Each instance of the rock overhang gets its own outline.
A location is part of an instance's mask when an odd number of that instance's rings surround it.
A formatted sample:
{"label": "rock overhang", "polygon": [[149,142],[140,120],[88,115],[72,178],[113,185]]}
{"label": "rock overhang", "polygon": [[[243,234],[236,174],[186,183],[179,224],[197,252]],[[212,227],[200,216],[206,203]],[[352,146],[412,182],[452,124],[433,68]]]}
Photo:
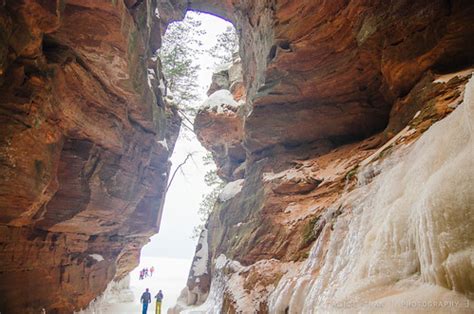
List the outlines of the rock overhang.
{"label": "rock overhang", "polygon": [[[388,122],[390,111],[395,101],[409,92],[428,70],[445,71],[460,63],[463,67],[474,62],[474,50],[469,38],[474,36],[474,31],[469,22],[473,8],[459,0],[451,3],[424,1],[413,4],[402,2],[389,6],[378,3],[367,5],[344,1],[241,1],[192,1],[189,8],[217,15],[233,22],[240,35],[240,53],[243,60],[243,71],[247,94],[246,104],[248,115],[245,120],[245,146],[250,153],[263,150],[274,145],[295,143],[295,137],[301,145],[325,138],[348,139],[366,137],[384,129]],[[293,124],[300,117],[304,117],[300,125]]]}
{"label": "rock overhang", "polygon": [[[166,104],[159,87],[147,80],[150,68],[157,78],[163,75],[154,54],[160,43],[162,22],[156,14],[156,3],[137,1],[133,3],[118,1],[12,1],[0,5],[0,23],[6,26],[0,42],[0,121],[2,125],[0,132],[0,208],[0,230],[2,242],[0,273],[0,312],[38,312],[44,307],[47,311],[68,312],[81,309],[104,290],[109,281],[123,278],[138,262],[141,247],[158,231],[170,165],[169,158],[178,135],[180,120],[175,109]],[[101,260],[90,258],[91,254],[100,254]],[[16,298],[21,294],[29,298]]]}

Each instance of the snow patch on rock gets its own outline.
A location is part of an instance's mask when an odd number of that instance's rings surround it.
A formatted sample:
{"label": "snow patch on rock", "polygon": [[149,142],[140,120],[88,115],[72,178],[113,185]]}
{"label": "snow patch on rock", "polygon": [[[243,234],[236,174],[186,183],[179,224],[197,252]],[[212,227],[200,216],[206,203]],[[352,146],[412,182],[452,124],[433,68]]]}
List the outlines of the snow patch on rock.
{"label": "snow patch on rock", "polygon": [[201,107],[202,110],[209,110],[214,111],[220,114],[228,112],[235,112],[238,107],[240,106],[238,102],[235,101],[232,95],[229,90],[222,89],[215,92],[208,97]]}
{"label": "snow patch on rock", "polygon": [[156,74],[154,70],[152,69],[147,69],[147,82],[150,89],[153,89],[153,81],[157,80],[156,79]]}
{"label": "snow patch on rock", "polygon": [[193,274],[195,277],[207,274],[208,264],[209,253],[208,248],[208,230],[204,229],[202,232],[198,242],[198,247],[200,244],[200,249],[196,252],[194,261],[192,267]]}
{"label": "snow patch on rock", "polygon": [[244,179],[241,179],[227,183],[219,195],[219,199],[222,203],[231,199],[239,193],[243,187]]}
{"label": "snow patch on rock", "polygon": [[263,181],[269,182],[278,179],[283,179],[290,180],[304,177],[304,175],[301,170],[293,168],[291,168],[277,173],[269,172],[263,173]]}
{"label": "snow patch on rock", "polygon": [[169,149],[166,139],[162,139],[164,140],[158,141],[156,142],[167,150],[169,150]]}
{"label": "snow patch on rock", "polygon": [[166,94],[166,87],[165,83],[163,79],[160,79],[159,84],[159,88],[161,92],[161,94],[165,96]]}
{"label": "snow patch on rock", "polygon": [[102,255],[98,254],[89,254],[89,256],[98,262],[100,262],[104,260],[104,257]]}

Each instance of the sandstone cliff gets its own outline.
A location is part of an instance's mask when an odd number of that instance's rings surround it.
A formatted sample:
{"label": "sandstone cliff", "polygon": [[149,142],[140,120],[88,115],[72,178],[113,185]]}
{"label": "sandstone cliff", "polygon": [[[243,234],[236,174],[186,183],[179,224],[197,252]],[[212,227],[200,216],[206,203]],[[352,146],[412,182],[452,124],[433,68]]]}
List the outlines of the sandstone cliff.
{"label": "sandstone cliff", "polygon": [[[216,85],[214,100],[225,96],[224,104],[212,102],[201,112],[195,128],[201,141],[214,155],[221,177],[229,183],[218,201],[199,242],[187,286],[175,310],[198,305],[202,311],[294,313],[333,310],[389,311],[426,310],[423,305],[446,301],[457,312],[472,312],[474,290],[473,243],[473,95],[472,66],[474,59],[474,7],[471,1],[456,1],[239,0],[61,0],[0,1],[0,165],[0,244],[0,312],[38,313],[44,307],[48,312],[69,313],[86,305],[113,279],[121,279],[137,262],[140,247],[158,230],[169,166],[168,161],[180,124],[175,111],[164,102],[159,82],[163,79],[158,60],[151,55],[160,45],[160,36],[169,21],[182,18],[188,8],[211,13],[232,21],[240,33],[243,78],[240,84]],[[447,307],[430,307],[426,311],[443,311]]]}
{"label": "sandstone cliff", "polygon": [[237,99],[217,98],[215,90],[231,86],[216,80],[223,74],[216,75],[209,100],[196,117],[195,129],[202,144],[212,152],[221,176],[228,184],[217,203],[199,240],[187,285],[174,311],[198,310],[206,312],[245,313],[307,313],[331,311],[444,311],[451,305],[458,312],[472,312],[474,289],[473,238],[471,230],[474,225],[474,133],[474,82],[471,78],[474,61],[473,28],[474,5],[466,1],[299,1],[229,1],[191,0],[190,8],[210,12],[231,20],[239,31],[246,102],[236,107]]}
{"label": "sandstone cliff", "polygon": [[69,313],[84,307],[105,289],[109,281],[121,279],[137,265],[140,250],[150,236],[158,231],[170,164],[168,160],[179,132],[180,120],[175,110],[164,101],[159,81],[163,79],[159,62],[154,53],[161,43],[161,33],[168,19],[175,18],[174,11],[163,9],[161,17],[156,15],[156,1],[90,1],[86,0],[46,1],[0,1],[0,290],[0,313],[39,313],[44,308],[49,313]]}

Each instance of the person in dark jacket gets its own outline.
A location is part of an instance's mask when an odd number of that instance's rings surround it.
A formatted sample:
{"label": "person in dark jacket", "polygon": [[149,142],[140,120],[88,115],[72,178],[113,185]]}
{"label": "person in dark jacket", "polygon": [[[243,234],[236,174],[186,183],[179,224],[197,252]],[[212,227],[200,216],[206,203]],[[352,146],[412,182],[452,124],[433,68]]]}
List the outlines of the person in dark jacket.
{"label": "person in dark jacket", "polygon": [[150,304],[151,302],[151,295],[148,288],[146,288],[146,290],[142,295],[140,300],[142,304],[142,314],[146,314],[147,312],[149,302]]}
{"label": "person in dark jacket", "polygon": [[155,297],[156,301],[156,307],[155,314],[161,314],[161,305],[163,298],[163,294],[161,290],[160,289],[158,293]]}

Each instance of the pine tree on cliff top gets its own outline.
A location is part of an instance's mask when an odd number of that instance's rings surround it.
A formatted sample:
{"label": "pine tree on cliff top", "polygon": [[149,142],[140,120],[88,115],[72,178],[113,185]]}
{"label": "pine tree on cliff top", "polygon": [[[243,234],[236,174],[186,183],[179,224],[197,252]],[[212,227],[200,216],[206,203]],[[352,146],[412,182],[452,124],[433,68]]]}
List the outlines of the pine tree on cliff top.
{"label": "pine tree on cliff top", "polygon": [[170,95],[175,105],[185,113],[193,115],[196,106],[195,101],[200,99],[198,79],[198,73],[200,66],[195,63],[195,55],[202,53],[201,49],[202,43],[199,38],[205,33],[201,28],[201,22],[194,19],[192,15],[188,14],[184,20],[171,23],[168,27],[163,38],[163,42],[159,54],[167,84],[168,95]]}

